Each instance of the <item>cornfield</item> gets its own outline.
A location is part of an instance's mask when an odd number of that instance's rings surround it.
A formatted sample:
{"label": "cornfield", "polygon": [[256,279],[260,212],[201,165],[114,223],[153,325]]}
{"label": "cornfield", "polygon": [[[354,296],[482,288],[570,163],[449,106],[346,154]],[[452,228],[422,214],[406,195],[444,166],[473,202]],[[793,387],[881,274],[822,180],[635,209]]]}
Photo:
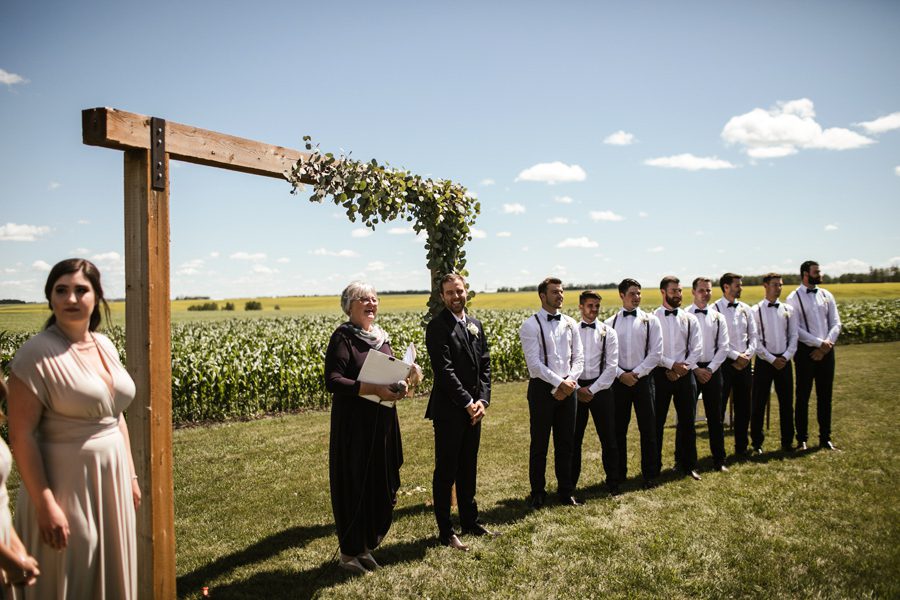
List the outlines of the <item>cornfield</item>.
{"label": "cornfield", "polygon": [[[192,322],[172,324],[172,389],[174,421],[179,424],[202,421],[252,417],[263,414],[322,408],[330,404],[330,396],[324,388],[323,367],[324,355],[330,335],[344,319],[335,315],[311,315],[270,319],[236,319],[214,322]],[[527,379],[527,370],[518,336],[520,324],[533,313],[529,310],[479,310],[476,316],[482,320],[490,344],[493,381],[501,382]],[[844,328],[839,341],[843,344],[900,340],[900,299],[866,302],[838,303]],[[417,393],[427,392],[431,387],[432,374],[425,347],[419,312],[380,314],[377,322],[391,335],[394,352],[401,355],[409,343],[415,343],[425,378]],[[32,334],[1,331],[0,336],[0,364],[5,375],[16,349]],[[126,361],[124,328],[115,326],[106,331]],[[606,309],[605,319],[614,309]]]}

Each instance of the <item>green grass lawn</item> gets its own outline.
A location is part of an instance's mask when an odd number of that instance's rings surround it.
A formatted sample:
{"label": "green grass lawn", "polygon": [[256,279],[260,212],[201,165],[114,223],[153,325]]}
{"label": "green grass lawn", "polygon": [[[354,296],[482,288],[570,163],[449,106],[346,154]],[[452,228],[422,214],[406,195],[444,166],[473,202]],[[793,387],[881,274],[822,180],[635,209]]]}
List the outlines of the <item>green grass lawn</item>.
{"label": "green grass lawn", "polygon": [[[227,300],[235,304],[236,311],[187,311],[190,305],[207,302],[203,300],[176,300],[171,303],[172,320],[176,322],[304,315],[314,313],[341,313],[338,296],[296,296],[268,298],[246,298],[216,301],[222,308]],[[0,330],[21,331],[38,331],[51,313],[45,303],[18,305],[0,305]],[[892,299],[900,297],[900,283],[877,283],[873,284],[833,284],[826,286],[839,302],[862,300]],[[537,310],[540,305],[536,292],[515,292],[511,293],[478,293],[472,304],[472,309],[511,309],[532,308]],[[427,295],[381,295],[381,310],[387,312],[426,311]],[[644,305],[648,307],[660,306],[660,295],[655,282],[645,284]],[[743,289],[742,300],[752,304],[764,297],[763,286],[748,286]],[[124,302],[110,303],[113,323],[124,325],[125,318]],[[616,289],[597,290],[603,296],[603,307],[620,305]],[[564,308],[577,310],[578,289],[568,289],[566,295]],[[264,308],[260,311],[244,311],[244,305],[249,300],[259,301]],[[685,306],[691,302],[690,281],[685,281]],[[784,297],[795,287],[786,286]],[[714,299],[720,295],[714,288]]]}
{"label": "green grass lawn", "polygon": [[[536,513],[527,509],[528,421],[524,382],[497,386],[484,426],[480,456],[478,494],[483,520],[503,534],[498,539],[471,541],[472,551],[466,554],[439,546],[429,498],[433,456],[431,425],[422,418],[426,399],[416,398],[400,405],[405,461],[394,525],[375,555],[384,569],[360,578],[338,570],[333,558],[336,548],[328,489],[328,413],[314,413],[180,430],[175,435],[176,536],[179,598],[198,598],[201,586],[209,586],[214,598],[297,598],[316,594],[324,598],[569,598],[632,597],[887,598],[900,596],[900,511],[897,462],[900,445],[897,414],[899,343],[838,347],[833,439],[843,452],[778,453],[776,404],[763,457],[732,464],[730,474],[704,472],[701,483],[668,475],[660,487],[644,492],[633,478],[620,498],[608,498],[603,491],[598,441],[587,437],[581,489],[587,505],[575,509],[552,505]],[[627,458],[631,475],[639,473],[639,443],[633,419]],[[664,470],[672,465],[674,429],[671,416],[665,433]],[[697,427],[702,469],[710,466],[705,426]],[[810,438],[816,440],[815,408],[812,402]]]}

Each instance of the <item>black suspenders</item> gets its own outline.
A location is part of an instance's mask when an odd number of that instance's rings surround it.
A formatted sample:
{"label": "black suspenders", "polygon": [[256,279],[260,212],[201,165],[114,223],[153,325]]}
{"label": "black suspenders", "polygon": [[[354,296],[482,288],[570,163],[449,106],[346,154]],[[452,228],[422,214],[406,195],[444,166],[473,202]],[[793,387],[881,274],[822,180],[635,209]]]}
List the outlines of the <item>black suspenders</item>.
{"label": "black suspenders", "polygon": [[[646,358],[649,353],[649,319],[645,321],[646,328],[645,341],[644,358]],[[617,322],[618,316],[618,312],[615,317],[612,326],[613,330]],[[605,350],[605,338],[604,340],[604,352]]]}
{"label": "black suspenders", "polygon": [[541,339],[542,346],[544,355],[544,363],[545,367],[549,368],[548,359],[548,355],[547,351],[545,338],[542,326],[538,314],[535,314],[534,317],[538,323]]}

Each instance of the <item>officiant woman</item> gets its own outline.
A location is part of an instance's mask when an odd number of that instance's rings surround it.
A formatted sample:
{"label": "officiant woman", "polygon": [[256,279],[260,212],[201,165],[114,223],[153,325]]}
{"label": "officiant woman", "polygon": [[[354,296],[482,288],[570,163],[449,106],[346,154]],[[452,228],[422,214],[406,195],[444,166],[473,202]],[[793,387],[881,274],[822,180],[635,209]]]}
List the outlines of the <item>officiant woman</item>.
{"label": "officiant woman", "polygon": [[[340,567],[356,574],[363,574],[379,567],[371,553],[381,542],[391,526],[393,509],[400,484],[399,469],[403,460],[398,418],[394,402],[406,394],[406,387],[364,383],[357,380],[367,354],[371,350],[393,355],[388,334],[375,323],[379,303],[375,289],[370,285],[354,281],[341,294],[341,308],[350,319],[335,330],[330,339],[325,358],[326,387],[332,396],[329,466],[331,499],[341,554]],[[374,394],[384,402],[378,403],[361,396]]]}

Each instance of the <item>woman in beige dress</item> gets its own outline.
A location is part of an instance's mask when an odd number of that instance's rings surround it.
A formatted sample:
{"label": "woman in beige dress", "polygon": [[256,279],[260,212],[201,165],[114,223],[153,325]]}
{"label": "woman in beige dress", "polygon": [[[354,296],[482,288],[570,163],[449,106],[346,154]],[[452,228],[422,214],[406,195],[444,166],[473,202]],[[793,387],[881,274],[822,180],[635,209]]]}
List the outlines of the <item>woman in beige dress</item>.
{"label": "woman in beige dress", "polygon": [[44,289],[53,313],[44,330],[21,346],[10,365],[9,396],[9,427],[11,443],[24,487],[18,495],[15,524],[26,548],[39,562],[43,573],[34,586],[25,588],[25,599],[136,599],[136,551],[135,510],[140,502],[140,492],[133,464],[127,428],[122,412],[134,399],[135,387],[110,340],[96,331],[101,319],[100,304],[107,310],[97,268],[85,259],[68,259],[53,266]]}
{"label": "woman in beige dress", "polygon": [[[33,557],[28,554],[16,532],[12,527],[12,522],[6,485],[12,463],[12,458],[6,443],[0,438],[0,569],[2,569],[2,583],[0,583],[0,598],[11,598],[13,586],[33,585],[40,573],[37,562]],[[6,401],[7,389],[4,380],[0,376],[0,402]],[[0,411],[0,424],[6,419]]]}

